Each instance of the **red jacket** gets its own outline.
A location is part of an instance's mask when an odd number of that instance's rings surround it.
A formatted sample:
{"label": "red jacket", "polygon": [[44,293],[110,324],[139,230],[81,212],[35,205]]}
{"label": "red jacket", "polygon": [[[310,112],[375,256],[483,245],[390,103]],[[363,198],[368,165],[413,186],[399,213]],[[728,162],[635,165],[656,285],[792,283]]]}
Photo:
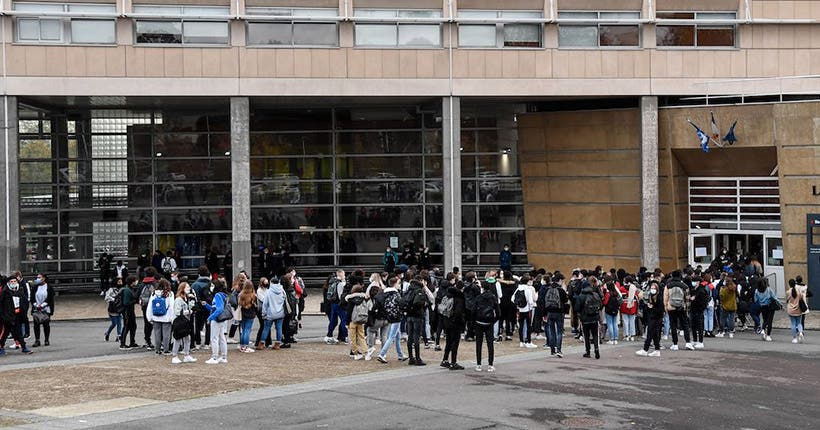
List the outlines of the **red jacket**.
{"label": "red jacket", "polygon": [[620,312],[626,315],[633,315],[637,314],[638,308],[638,303],[637,292],[633,302],[632,307],[627,307],[628,288],[622,285],[618,287],[623,297],[623,301],[621,305]]}

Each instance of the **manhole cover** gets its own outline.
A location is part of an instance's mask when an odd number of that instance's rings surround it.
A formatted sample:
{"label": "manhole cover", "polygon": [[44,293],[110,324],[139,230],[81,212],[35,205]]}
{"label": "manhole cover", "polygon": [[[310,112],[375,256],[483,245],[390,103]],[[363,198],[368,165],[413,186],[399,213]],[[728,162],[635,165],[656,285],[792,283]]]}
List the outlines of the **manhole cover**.
{"label": "manhole cover", "polygon": [[600,427],[604,425],[603,421],[599,419],[590,417],[568,417],[561,421],[562,425],[573,428],[593,428]]}

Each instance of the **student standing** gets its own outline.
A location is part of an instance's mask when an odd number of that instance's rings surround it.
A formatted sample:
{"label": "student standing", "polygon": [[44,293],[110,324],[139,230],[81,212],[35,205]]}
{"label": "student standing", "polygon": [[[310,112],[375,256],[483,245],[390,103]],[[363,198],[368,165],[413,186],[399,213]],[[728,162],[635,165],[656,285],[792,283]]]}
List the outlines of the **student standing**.
{"label": "student standing", "polygon": [[446,337],[445,342],[444,356],[440,365],[451,370],[463,370],[464,368],[457,362],[458,350],[465,323],[465,300],[463,292],[463,282],[458,281],[453,285],[448,286],[446,295],[447,299],[452,301],[451,311],[449,316],[441,315]]}
{"label": "student standing", "polygon": [[494,325],[498,322],[501,317],[501,312],[495,290],[495,282],[481,282],[481,294],[476,298],[475,309],[476,355],[476,371],[482,371],[482,342],[487,341],[488,359],[488,363],[487,372],[495,372],[494,361]]}
{"label": "student standing", "polygon": [[50,346],[50,320],[54,313],[54,304],[55,293],[53,289],[49,284],[45,274],[39,273],[34,281],[35,287],[30,292],[30,299],[32,312],[32,316],[34,321],[34,332],[35,338],[34,347],[40,347],[41,326],[43,330],[44,340],[43,346]]}
{"label": "student standing", "polygon": [[161,279],[150,301],[147,310],[147,320],[152,324],[154,343],[156,350],[156,354],[163,354],[170,355],[170,341],[171,323],[174,317],[172,310],[174,303],[174,298],[170,283],[165,279]]}
{"label": "student standing", "polygon": [[[188,296],[192,294],[192,288],[186,281],[179,285],[173,306],[173,318],[174,334],[172,356],[172,364],[189,363],[198,361],[190,355],[191,337],[190,333],[193,328],[193,322],[190,320],[193,314],[191,303]],[[180,345],[182,345],[184,357],[181,361],[178,356]]]}

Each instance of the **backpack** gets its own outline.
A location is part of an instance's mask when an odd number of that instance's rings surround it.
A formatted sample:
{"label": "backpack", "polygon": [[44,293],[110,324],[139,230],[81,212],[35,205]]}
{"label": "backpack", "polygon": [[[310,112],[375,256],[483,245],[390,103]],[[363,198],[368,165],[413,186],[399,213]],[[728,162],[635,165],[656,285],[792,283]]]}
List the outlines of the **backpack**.
{"label": "backpack", "polygon": [[166,257],[163,261],[163,269],[164,273],[169,273],[172,271],[172,267],[170,261],[170,257]]}
{"label": "backpack", "polygon": [[156,296],[152,299],[151,304],[152,312],[154,316],[165,316],[168,311],[165,298],[160,296]]}
{"label": "backpack", "polygon": [[495,322],[496,320],[495,307],[493,303],[488,303],[484,301],[479,298],[477,301],[475,310],[476,314],[476,321],[487,322]]}
{"label": "backpack", "polygon": [[561,310],[562,307],[560,301],[560,291],[558,291],[558,287],[550,287],[547,291],[544,299],[545,309],[549,311],[556,311]]}
{"label": "backpack", "polygon": [[599,295],[593,292],[587,295],[582,308],[583,315],[592,318],[598,318],[602,305],[601,299]]}
{"label": "backpack", "polygon": [[153,284],[142,284],[142,287],[140,297],[141,302],[147,306],[148,302],[151,300],[151,296],[153,295],[155,288]]}
{"label": "backpack", "polygon": [[669,291],[669,302],[670,306],[676,309],[683,309],[685,302],[685,292],[681,286],[676,283],[670,286]]}
{"label": "backpack", "polygon": [[437,308],[438,313],[447,318],[451,316],[453,311],[454,299],[448,296],[444,296],[441,300]]}
{"label": "backpack", "polygon": [[384,301],[383,308],[384,313],[388,321],[396,321],[400,320],[402,316],[402,312],[399,304],[400,300],[400,295],[397,293],[392,293],[387,295]]}
{"label": "backpack", "polygon": [[124,307],[122,297],[122,289],[114,296],[114,301],[108,303],[108,312],[111,314],[120,314],[124,311]]}
{"label": "backpack", "polygon": [[326,300],[332,303],[339,302],[339,293],[338,288],[341,281],[335,278],[328,284],[328,290],[326,296]]}
{"label": "backpack", "polygon": [[516,307],[521,308],[525,308],[528,304],[525,291],[524,290],[518,289],[514,294],[514,296],[513,301]]}
{"label": "backpack", "polygon": [[358,304],[353,307],[351,318],[351,322],[356,323],[365,324],[368,320],[369,307],[367,301],[362,299],[362,301]]}
{"label": "backpack", "polygon": [[610,293],[609,299],[605,307],[605,313],[611,316],[617,315],[621,305],[622,299],[618,296]]}

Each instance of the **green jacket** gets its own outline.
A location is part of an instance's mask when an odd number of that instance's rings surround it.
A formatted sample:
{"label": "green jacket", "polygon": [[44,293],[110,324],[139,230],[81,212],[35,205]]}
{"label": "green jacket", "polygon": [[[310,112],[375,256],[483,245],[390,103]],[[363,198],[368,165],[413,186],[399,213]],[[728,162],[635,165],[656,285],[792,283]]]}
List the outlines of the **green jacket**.
{"label": "green jacket", "polygon": [[123,305],[127,307],[129,306],[133,307],[134,304],[136,304],[137,300],[136,296],[130,287],[127,287],[122,289],[122,299]]}

